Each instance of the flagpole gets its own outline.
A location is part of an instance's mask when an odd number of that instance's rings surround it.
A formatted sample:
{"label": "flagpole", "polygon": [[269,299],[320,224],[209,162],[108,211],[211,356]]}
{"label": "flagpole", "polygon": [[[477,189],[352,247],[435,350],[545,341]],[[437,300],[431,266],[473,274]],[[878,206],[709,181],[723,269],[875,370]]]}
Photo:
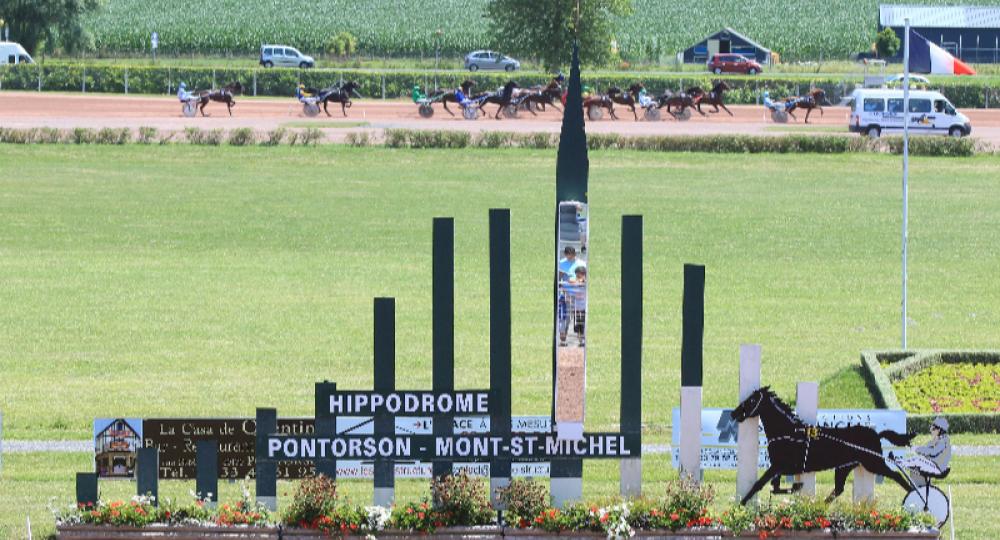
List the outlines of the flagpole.
{"label": "flagpole", "polygon": [[901,317],[902,331],[901,335],[902,349],[907,349],[907,271],[908,247],[908,156],[909,128],[909,103],[910,69],[909,63],[910,51],[910,18],[905,18],[904,56],[903,105],[903,143],[902,222],[902,302]]}

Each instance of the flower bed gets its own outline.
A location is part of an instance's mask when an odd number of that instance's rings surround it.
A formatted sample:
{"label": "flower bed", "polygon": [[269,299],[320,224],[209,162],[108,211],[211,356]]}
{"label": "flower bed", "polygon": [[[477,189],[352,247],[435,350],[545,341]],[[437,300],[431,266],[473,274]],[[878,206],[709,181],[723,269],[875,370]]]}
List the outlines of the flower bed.
{"label": "flower bed", "polygon": [[1000,403],[996,399],[1000,391],[1000,351],[960,351],[918,350],[914,351],[866,351],[862,353],[863,370],[878,406],[893,409],[905,408],[909,412],[908,429],[917,433],[927,431],[932,420],[938,416],[947,417],[952,433],[971,432],[1000,432]]}
{"label": "flower bed", "polygon": [[396,505],[391,508],[355,505],[340,499],[335,482],[323,477],[303,481],[281,518],[250,501],[248,491],[240,501],[210,510],[203,499],[183,506],[167,501],[157,508],[148,497],[76,507],[56,514],[58,538],[225,538],[254,539],[350,537],[406,538],[423,535],[470,538],[517,537],[602,538],[765,538],[777,536],[784,538],[935,538],[937,533],[928,527],[930,517],[868,506],[833,506],[803,497],[754,507],[733,506],[718,515],[712,514],[713,490],[687,482],[670,483],[664,497],[653,499],[615,500],[575,504],[562,509],[548,508],[548,495],[541,484],[517,478],[497,495],[507,507],[503,525],[498,525],[483,482],[460,474],[431,481],[434,504],[427,500]]}

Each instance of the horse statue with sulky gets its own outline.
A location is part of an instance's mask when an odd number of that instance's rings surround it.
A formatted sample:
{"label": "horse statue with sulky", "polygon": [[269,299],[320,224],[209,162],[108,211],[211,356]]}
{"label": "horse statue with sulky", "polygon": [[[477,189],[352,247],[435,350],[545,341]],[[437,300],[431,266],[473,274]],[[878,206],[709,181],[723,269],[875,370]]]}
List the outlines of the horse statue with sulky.
{"label": "horse statue with sulky", "polygon": [[[847,477],[856,466],[860,465],[873,474],[882,475],[895,481],[906,491],[911,491],[911,484],[903,474],[890,466],[883,455],[881,442],[882,438],[897,446],[908,446],[915,435],[886,430],[877,433],[873,428],[860,425],[832,428],[807,424],[767,386],[755,391],[730,413],[733,419],[740,422],[749,418],[760,417],[766,436],[771,465],[760,477],[740,502],[745,505],[769,480],[778,493],[788,493],[780,490],[780,476],[835,469],[835,487],[827,498],[828,502],[843,493]],[[802,486],[796,485],[792,491]]]}

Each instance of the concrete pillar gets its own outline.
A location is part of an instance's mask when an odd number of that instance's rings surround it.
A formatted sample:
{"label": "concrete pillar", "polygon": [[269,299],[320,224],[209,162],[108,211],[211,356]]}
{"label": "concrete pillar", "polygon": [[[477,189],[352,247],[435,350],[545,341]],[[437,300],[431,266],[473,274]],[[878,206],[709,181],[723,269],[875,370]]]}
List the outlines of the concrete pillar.
{"label": "concrete pillar", "polygon": [[[740,499],[747,494],[756,480],[758,473],[759,449],[759,416],[742,421],[739,426],[738,439],[737,495]],[[745,344],[740,347],[739,403],[741,403],[760,387],[761,353],[761,346],[756,344]]]}
{"label": "concrete pillar", "polygon": [[569,503],[575,502],[582,499],[582,478],[578,477],[570,478],[550,478],[550,492],[553,506],[556,508],[564,508]]}
{"label": "concrete pillar", "polygon": [[679,460],[680,472],[682,476],[688,476],[696,482],[700,482],[701,478],[700,460],[701,450],[701,434],[702,386],[681,387],[681,415]]}
{"label": "concrete pillar", "polygon": [[[796,412],[803,421],[809,425],[816,425],[818,414],[818,383],[814,382],[801,382],[797,384]],[[800,494],[812,497],[816,495],[815,473],[806,473],[797,476],[796,481],[802,483]]]}
{"label": "concrete pillar", "polygon": [[853,476],[853,501],[856,503],[874,501],[875,489],[875,475],[871,473],[859,465],[854,469]]}

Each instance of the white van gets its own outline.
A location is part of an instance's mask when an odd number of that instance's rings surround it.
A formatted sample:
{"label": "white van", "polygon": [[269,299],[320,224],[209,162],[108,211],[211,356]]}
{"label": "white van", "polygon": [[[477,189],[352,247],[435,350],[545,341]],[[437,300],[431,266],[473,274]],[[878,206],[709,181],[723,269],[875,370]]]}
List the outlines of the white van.
{"label": "white van", "polygon": [[0,65],[26,63],[34,63],[32,58],[20,44],[13,42],[0,41]]}
{"label": "white van", "polygon": [[[903,132],[903,89],[856,89],[852,95],[853,102],[849,122],[849,130],[877,138],[884,132]],[[945,134],[955,137],[968,136],[971,132],[971,125],[969,119],[957,110],[939,91],[911,90],[909,98],[909,129],[912,134]]]}

